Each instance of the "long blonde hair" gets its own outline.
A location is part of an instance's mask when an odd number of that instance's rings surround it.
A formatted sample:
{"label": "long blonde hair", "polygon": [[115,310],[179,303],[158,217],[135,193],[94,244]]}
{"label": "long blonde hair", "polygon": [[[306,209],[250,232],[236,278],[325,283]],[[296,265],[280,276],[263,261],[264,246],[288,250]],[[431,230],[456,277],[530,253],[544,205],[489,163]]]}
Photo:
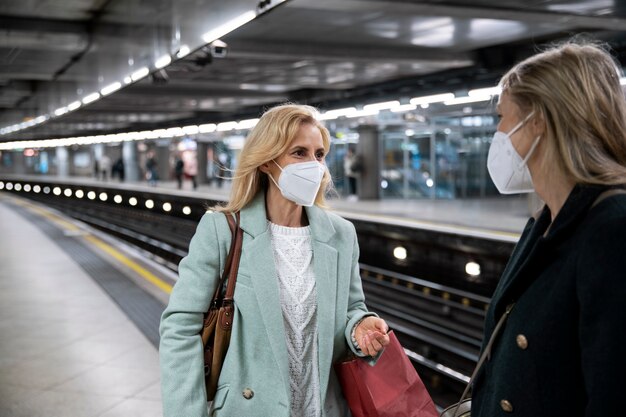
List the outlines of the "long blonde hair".
{"label": "long blonde hair", "polygon": [[[239,211],[249,203],[261,189],[266,189],[268,185],[268,177],[258,167],[277,158],[286,152],[297,134],[302,124],[310,124],[316,126],[321,132],[325,154],[330,150],[330,136],[328,131],[316,118],[317,110],[309,106],[288,103],[274,107],[264,113],[255,127],[250,131],[239,157],[238,165],[233,178],[230,200],[225,206],[213,208],[218,211],[233,212]],[[315,200],[316,206],[326,207],[325,195],[332,180],[327,169]]]}
{"label": "long blonde hair", "polygon": [[620,69],[609,53],[596,44],[568,42],[531,57],[513,67],[500,81],[503,92],[507,92],[520,109],[527,114],[533,111],[542,117],[546,127],[543,139],[545,150],[542,169],[549,169],[546,164],[554,164],[572,182],[582,184],[620,185],[626,184],[626,100],[620,84]]}

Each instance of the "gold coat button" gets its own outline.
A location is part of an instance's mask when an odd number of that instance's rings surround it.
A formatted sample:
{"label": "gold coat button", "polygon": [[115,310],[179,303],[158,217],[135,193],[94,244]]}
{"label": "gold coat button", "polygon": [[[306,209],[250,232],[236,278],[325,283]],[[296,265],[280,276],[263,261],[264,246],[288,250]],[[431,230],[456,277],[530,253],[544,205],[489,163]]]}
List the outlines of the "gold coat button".
{"label": "gold coat button", "polygon": [[249,388],[247,388],[243,390],[242,394],[245,399],[251,399],[254,395],[254,391]]}
{"label": "gold coat button", "polygon": [[528,345],[528,341],[524,334],[520,334],[516,336],[516,342],[518,347],[523,350],[527,349]]}
{"label": "gold coat button", "polygon": [[512,411],[513,413],[513,407],[511,403],[508,400],[504,399],[500,401],[500,405],[503,411],[511,413]]}

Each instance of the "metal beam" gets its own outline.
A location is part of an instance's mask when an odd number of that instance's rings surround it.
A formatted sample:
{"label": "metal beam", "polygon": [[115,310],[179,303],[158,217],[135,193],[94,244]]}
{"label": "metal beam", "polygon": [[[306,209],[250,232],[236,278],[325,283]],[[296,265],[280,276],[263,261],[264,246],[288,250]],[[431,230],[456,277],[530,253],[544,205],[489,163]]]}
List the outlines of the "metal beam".
{"label": "metal beam", "polygon": [[262,42],[246,39],[233,39],[228,41],[228,56],[232,58],[271,60],[280,59],[330,61],[377,62],[384,62],[413,64],[417,63],[438,64],[444,64],[448,66],[467,66],[474,63],[471,53],[435,51],[431,48],[409,47],[394,47],[386,48],[357,45],[343,45],[339,43],[327,44],[314,43]]}
{"label": "metal beam", "polygon": [[463,19],[491,19],[517,21],[532,23],[545,23],[568,29],[588,29],[626,31],[626,19],[612,16],[587,16],[579,14],[545,11],[533,11],[501,7],[497,1],[493,2],[493,6],[478,5],[474,6],[462,6],[451,4],[417,2],[413,0],[343,0],[339,1],[333,0],[319,0],[301,6],[298,2],[291,3],[288,7],[308,8],[328,10],[354,11],[391,12],[398,14],[421,16],[449,17]]}

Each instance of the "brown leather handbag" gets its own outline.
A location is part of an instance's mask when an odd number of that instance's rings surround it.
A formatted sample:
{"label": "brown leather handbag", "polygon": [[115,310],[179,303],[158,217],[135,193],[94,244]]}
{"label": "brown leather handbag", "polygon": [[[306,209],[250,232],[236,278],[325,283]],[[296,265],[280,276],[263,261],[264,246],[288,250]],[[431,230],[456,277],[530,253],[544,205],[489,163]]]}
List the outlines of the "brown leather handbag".
{"label": "brown leather handbag", "polygon": [[[240,215],[237,211],[235,221],[232,215],[225,214],[232,233],[231,245],[223,272],[212,299],[209,309],[205,315],[201,334],[204,350],[204,367],[207,401],[212,401],[215,395],[220,372],[228,349],[232,328],[234,312],[234,295],[243,239],[243,232],[239,225]],[[226,293],[222,293],[225,282],[227,286]]]}

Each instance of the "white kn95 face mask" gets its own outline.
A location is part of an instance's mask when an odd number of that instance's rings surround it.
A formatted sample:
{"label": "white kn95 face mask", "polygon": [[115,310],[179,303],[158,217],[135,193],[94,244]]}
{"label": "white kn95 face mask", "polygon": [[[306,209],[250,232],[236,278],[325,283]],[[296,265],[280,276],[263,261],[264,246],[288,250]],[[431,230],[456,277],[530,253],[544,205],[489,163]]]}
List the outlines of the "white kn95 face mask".
{"label": "white kn95 face mask", "polygon": [[534,113],[532,111],[526,118],[521,121],[507,133],[496,131],[488,152],[488,156],[487,167],[491,178],[499,192],[503,194],[529,193],[534,191],[534,188],[531,175],[527,165],[529,159],[539,142],[541,136],[538,136],[534,141],[526,157],[522,159],[515,149],[511,141],[511,135],[515,133],[523,124],[527,122]]}
{"label": "white kn95 face mask", "polygon": [[272,176],[267,174],[280,190],[282,195],[287,199],[299,205],[309,207],[313,205],[321,184],[324,173],[326,169],[325,166],[317,161],[312,161],[290,164],[283,168],[274,161],[273,161],[282,171],[277,183]]}

